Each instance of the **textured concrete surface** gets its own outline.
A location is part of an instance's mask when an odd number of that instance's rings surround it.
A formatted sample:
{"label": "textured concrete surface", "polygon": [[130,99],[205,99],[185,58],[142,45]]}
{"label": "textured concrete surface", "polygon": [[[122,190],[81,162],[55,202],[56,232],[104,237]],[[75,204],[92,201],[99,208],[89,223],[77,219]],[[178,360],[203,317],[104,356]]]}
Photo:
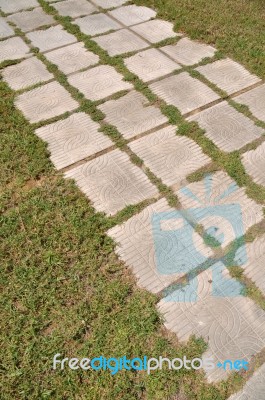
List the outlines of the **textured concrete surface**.
{"label": "textured concrete surface", "polygon": [[173,24],[169,22],[161,20],[155,20],[145,22],[136,26],[132,26],[131,29],[138,34],[151,43],[155,43],[159,42],[168,38],[174,37],[182,34],[178,34],[173,31]]}
{"label": "textured concrete surface", "polygon": [[[246,243],[244,247],[239,249],[236,254],[236,259],[239,264],[244,270],[244,274],[247,278],[251,279],[265,296],[265,273],[264,275],[265,267],[265,235],[256,238],[252,243]],[[242,262],[242,257],[244,254],[245,248],[247,253],[247,262],[245,263]]]}
{"label": "textured concrete surface", "polygon": [[74,43],[74,44],[55,50],[49,52],[45,54],[45,57],[54,64],[58,66],[58,67],[63,73],[67,74],[79,71],[80,70],[94,65],[98,63],[99,57],[95,54],[91,52],[86,49],[83,43]]}
{"label": "textured concrete surface", "polygon": [[22,39],[18,37],[13,37],[15,38],[11,38],[1,41],[0,42],[0,62],[7,60],[13,60],[23,58],[29,56],[30,52],[29,48]]}
{"label": "textured concrete surface", "polygon": [[[233,180],[225,173],[221,171],[213,174],[207,186],[205,180],[192,183],[187,186],[185,191],[180,190],[176,192],[180,202],[197,223],[199,223],[206,229],[216,228],[215,237],[220,238],[223,248],[236,239],[236,234],[244,234],[252,226],[262,221],[263,217],[262,205],[255,202],[247,196],[244,188],[239,188]],[[220,214],[217,207],[215,210],[215,205],[227,207],[225,215]],[[228,206],[232,204],[238,205],[238,212],[233,209],[230,210]],[[198,209],[202,210],[198,212],[193,212],[192,209]],[[210,187],[211,191],[210,196],[208,192]],[[213,207],[210,213],[209,207]],[[241,220],[242,222],[242,231],[241,228]],[[191,197],[190,193],[194,194]]]}
{"label": "textured concrete surface", "polygon": [[108,9],[120,6],[127,2],[127,0],[94,0],[94,3],[104,9]]}
{"label": "textured concrete surface", "polygon": [[22,111],[24,115],[29,121],[33,123],[48,119],[62,114],[68,111],[71,111],[80,106],[61,85],[56,82],[52,82],[45,85],[39,87],[30,91],[24,93],[18,96],[15,102],[16,106]]}
{"label": "textured concrete surface", "polygon": [[220,97],[207,86],[198,80],[191,77],[187,72],[183,72],[183,73],[161,80],[150,85],[151,90],[159,97],[167,103],[175,106],[179,109],[182,114],[185,114],[203,106],[216,100]]}
{"label": "textured concrete surface", "polygon": [[148,7],[132,5],[127,5],[129,6],[124,6],[116,9],[109,12],[109,14],[126,26],[129,26],[141,23],[147,21],[156,16],[156,12]]}
{"label": "textured concrete surface", "polygon": [[[199,265],[201,262],[200,256],[194,258],[193,256],[187,257],[189,250],[185,241],[181,236],[177,236],[174,230],[174,220],[172,225],[170,220],[165,220],[160,223],[160,227],[158,232],[160,240],[156,242],[156,249],[153,234],[152,218],[156,215],[175,212],[174,208],[169,207],[165,199],[162,199],[157,202],[147,207],[142,211],[121,225],[116,226],[108,231],[108,234],[116,241],[117,245],[116,252],[120,257],[132,270],[137,279],[138,285],[154,293],[158,293],[174,282],[186,272]],[[209,257],[212,251],[204,245],[200,236],[195,233],[193,237],[195,245],[205,257]],[[157,262],[157,253],[158,249],[165,263],[172,265],[172,271],[167,274],[163,273],[158,269],[162,267]],[[181,219],[181,226],[187,226],[187,220]],[[180,262],[181,266],[177,264]]]}
{"label": "textured concrete surface", "polygon": [[163,183],[170,186],[181,182],[186,176],[209,163],[212,160],[204,154],[199,146],[193,141],[185,137],[180,136],[176,136],[176,127],[170,126],[165,128],[137,140],[129,144],[129,147],[143,160],[145,164],[155,175],[161,179]]}
{"label": "textured concrete surface", "polygon": [[99,14],[90,15],[82,18],[78,18],[75,22],[80,28],[82,32],[88,35],[92,36],[105,33],[109,31],[120,29],[122,28],[122,25],[112,19],[107,15],[103,13],[97,13]]}
{"label": "textured concrete surface", "polygon": [[128,52],[140,50],[145,48],[149,46],[149,44],[143,40],[133,33],[125,29],[123,29],[116,32],[101,36],[93,39],[98,45],[108,52],[109,55],[112,56],[123,54]]}
{"label": "textured concrete surface", "polygon": [[223,102],[214,106],[188,118],[188,120],[197,122],[201,128],[205,130],[205,135],[217,145],[222,150],[226,152],[231,152],[239,149],[251,142],[259,138],[263,134],[265,133],[264,129],[256,126],[253,121],[246,117],[241,113],[237,111],[226,102]]}
{"label": "textured concrete surface", "polygon": [[120,91],[125,90],[132,88],[131,84],[123,80],[123,76],[117,72],[113,67],[105,65],[95,67],[86,71],[82,72],[72,75],[68,78],[70,84],[80,90],[88,99],[93,100],[98,100],[103,99],[115,93]]}
{"label": "textured concrete surface", "polygon": [[135,74],[139,77],[145,82],[152,81],[150,80],[156,79],[173,72],[175,70],[179,69],[180,67],[179,65],[165,56],[159,51],[156,49],[149,49],[138,53],[124,60],[125,64],[129,70]]}
{"label": "textured concrete surface", "polygon": [[39,4],[37,0],[0,0],[0,7],[3,12],[8,14],[9,13],[15,13],[21,10],[29,9],[30,8],[39,6]]}
{"label": "textured concrete surface", "polygon": [[109,215],[112,215],[129,205],[136,204],[148,198],[154,197],[158,192],[155,186],[151,183],[143,172],[137,167],[131,163],[128,156],[123,152],[117,149],[112,151],[67,172],[65,177],[73,178],[82,191],[91,199],[94,206],[97,211],[103,211]]}
{"label": "textured concrete surface", "polygon": [[31,11],[25,11],[14,14],[7,17],[7,20],[14,23],[19,28],[23,31],[26,32],[39,28],[46,25],[50,25],[55,23],[55,21],[52,16],[46,14],[42,9],[43,8],[37,7],[39,8],[36,8]]}
{"label": "textured concrete surface", "polygon": [[184,65],[192,65],[200,62],[205,58],[209,57],[213,57],[216,51],[216,49],[211,46],[207,45],[194,41],[193,41],[188,38],[182,38],[174,45],[169,45],[161,48],[165,53],[178,62]]}
{"label": "textured concrete surface", "polygon": [[264,400],[265,386],[265,364],[263,364],[259,369],[255,371],[253,375],[247,382],[244,386],[242,390],[235,394],[231,396],[230,396],[228,400]]}
{"label": "textured concrete surface", "polygon": [[149,106],[146,98],[140,93],[134,91],[116,100],[111,100],[99,106],[99,109],[106,115],[105,120],[110,124],[116,126],[121,134],[127,139],[128,139],[159,126],[162,124],[167,122],[167,118],[163,115],[159,109],[153,106]]}
{"label": "textured concrete surface", "polygon": [[53,74],[49,73],[45,65],[41,61],[34,57],[23,61],[18,64],[5,68],[2,73],[4,79],[9,85],[12,89],[17,90],[24,89],[28,87],[38,83],[47,81],[54,78]]}
{"label": "textured concrete surface", "polygon": [[234,101],[245,105],[249,107],[249,109],[254,116],[264,122],[265,122],[265,106],[264,108],[265,100],[265,84],[264,84],[260,86],[240,95],[234,98]]}
{"label": "textured concrete surface", "polygon": [[64,0],[66,1],[55,3],[54,2],[53,7],[57,10],[60,15],[64,16],[68,16],[74,18],[81,16],[90,14],[98,10],[94,5],[85,0]]}
{"label": "textured concrete surface", "polygon": [[7,20],[1,17],[0,18],[0,39],[6,38],[14,35],[14,31],[12,27],[7,23]]}
{"label": "textured concrete surface", "polygon": [[258,77],[254,75],[249,73],[244,67],[230,59],[228,59],[215,61],[214,63],[199,67],[195,68],[210,81],[229,94],[232,94],[248,87],[260,81]]}
{"label": "textured concrete surface", "polygon": [[82,112],[71,115],[69,118],[40,128],[36,130],[36,134],[46,142],[48,143],[48,148],[51,153],[51,159],[57,169],[61,169],[87,157],[97,153],[109,147],[113,146],[113,142],[106,136],[98,131],[100,127],[97,123],[91,120],[89,116]]}
{"label": "textured concrete surface", "polygon": [[[265,330],[265,312],[258,307],[251,299],[239,295],[235,297],[227,297],[225,291],[222,296],[222,288],[219,286],[219,296],[212,294],[213,273],[221,275],[227,282],[223,285],[226,290],[235,283],[222,263],[219,262],[209,269],[199,274],[198,277],[190,280],[189,284],[175,291],[162,300],[158,304],[158,309],[165,318],[165,326],[171,331],[175,332],[178,338],[182,342],[187,342],[191,335],[195,335],[197,338],[202,337],[208,344],[208,348],[203,354],[202,359],[213,358],[215,362],[223,363],[227,359],[235,360],[240,359],[250,360],[252,356],[257,354],[265,345],[264,328]],[[231,371],[216,367],[212,370],[205,371],[208,381],[215,382],[227,378]]]}
{"label": "textured concrete surface", "polygon": [[42,51],[46,51],[50,50],[76,42],[78,40],[72,35],[67,32],[60,26],[54,26],[56,27],[51,27],[45,30],[40,30],[32,32],[26,34],[27,38],[31,41],[33,46],[38,48]]}
{"label": "textured concrete surface", "polygon": [[254,150],[251,150],[245,153],[241,156],[243,164],[247,172],[255,182],[261,185],[265,186],[265,142],[264,142]]}

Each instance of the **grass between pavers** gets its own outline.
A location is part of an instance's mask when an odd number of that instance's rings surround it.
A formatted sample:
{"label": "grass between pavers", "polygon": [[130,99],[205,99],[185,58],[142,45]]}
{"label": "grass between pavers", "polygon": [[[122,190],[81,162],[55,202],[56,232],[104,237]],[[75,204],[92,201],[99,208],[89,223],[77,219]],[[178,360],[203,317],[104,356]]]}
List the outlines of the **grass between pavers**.
{"label": "grass between pavers", "polygon": [[0,276],[1,292],[1,360],[4,383],[1,390],[1,396],[4,400],[23,399],[127,399],[171,399],[178,391],[186,392],[187,399],[223,400],[243,382],[241,376],[231,377],[227,383],[214,386],[206,384],[199,373],[184,370],[156,372],[149,376],[145,373],[123,371],[112,377],[109,372],[52,371],[52,357],[56,353],[71,357],[79,357],[100,355],[117,357],[125,355],[131,357],[147,355],[173,358],[177,356],[199,357],[206,347],[202,340],[192,338],[186,346],[177,344],[174,336],[164,332],[158,315],[155,309],[156,297],[137,288],[131,275],[113,253],[113,243],[104,233],[112,222],[101,214],[95,214],[88,201],[72,183],[63,179],[59,173],[53,171],[44,143],[35,136],[32,128],[13,104],[14,94],[2,81],[0,87],[1,98],[0,111],[3,117],[0,122],[1,140],[1,207],[2,211],[1,222],[3,238],[1,242],[2,263]]}

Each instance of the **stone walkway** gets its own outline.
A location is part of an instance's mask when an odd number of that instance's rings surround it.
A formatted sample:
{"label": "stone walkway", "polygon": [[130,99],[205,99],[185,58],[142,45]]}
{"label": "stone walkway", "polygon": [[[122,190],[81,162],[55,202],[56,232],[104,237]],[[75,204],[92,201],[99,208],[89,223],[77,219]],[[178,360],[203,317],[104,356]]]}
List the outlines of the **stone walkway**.
{"label": "stone walkway", "polygon": [[[66,177],[72,178],[93,204],[95,210],[113,216],[127,207],[148,200],[148,204],[120,225],[115,226],[107,232],[117,243],[117,253],[135,275],[139,286],[159,295],[158,309],[163,314],[166,327],[177,335],[180,341],[187,341],[192,334],[205,339],[209,346],[202,358],[213,357],[216,363],[214,371],[205,371],[209,382],[217,382],[228,377],[231,371],[217,367],[227,359],[245,359],[252,362],[265,347],[265,313],[255,302],[240,291],[241,284],[231,277],[225,257],[233,244],[251,229],[255,234],[252,241],[238,247],[232,263],[241,266],[247,282],[265,297],[265,276],[263,272],[265,259],[264,215],[262,204],[250,197],[246,187],[239,188],[225,170],[216,171],[208,178],[189,183],[187,176],[212,165],[211,153],[205,154],[199,143],[179,133],[163,111],[166,105],[175,107],[180,122],[197,123],[206,137],[220,151],[229,154],[237,150],[250,181],[265,187],[265,84],[232,59],[217,59],[215,48],[196,42],[174,31],[171,23],[156,19],[156,12],[146,7],[124,4],[126,0],[46,0],[62,16],[72,17],[71,23],[78,26],[94,46],[94,51],[89,50],[51,16],[43,10],[37,0],[0,0],[0,62],[19,61],[2,69],[2,77],[14,91],[18,91],[15,105],[34,126],[36,134],[47,143],[55,168],[64,172]],[[265,388],[264,365],[252,376],[240,393],[231,396],[230,400],[262,399]],[[170,206],[161,192],[161,183],[169,188],[177,203],[177,207]],[[104,116],[94,121],[91,112],[80,105],[84,98]],[[64,83],[59,83],[48,69],[53,63],[64,76]],[[122,56],[109,64],[102,61],[102,54],[112,57]],[[206,238],[206,233],[220,243],[218,251]],[[247,106],[249,111],[243,114],[235,104]],[[125,80],[130,72],[140,79]],[[15,36],[15,26],[20,29],[21,35]],[[123,142],[118,149],[116,136]],[[32,48],[38,48],[41,53],[33,53]],[[185,286],[180,279],[189,278]],[[147,87],[152,96],[145,96]],[[117,128],[115,135],[107,134]]]}

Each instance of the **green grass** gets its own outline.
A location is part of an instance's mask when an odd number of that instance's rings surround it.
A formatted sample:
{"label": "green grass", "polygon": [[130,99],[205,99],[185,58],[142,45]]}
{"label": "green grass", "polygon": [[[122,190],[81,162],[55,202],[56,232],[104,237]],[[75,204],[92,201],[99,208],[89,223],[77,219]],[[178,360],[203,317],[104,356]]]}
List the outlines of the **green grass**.
{"label": "green grass", "polygon": [[[126,208],[113,218],[107,218],[95,212],[88,201],[72,182],[64,180],[52,167],[45,144],[34,135],[34,130],[14,107],[14,94],[4,83],[0,81],[0,126],[1,144],[0,155],[1,171],[0,175],[1,189],[0,205],[2,211],[1,222],[3,238],[0,244],[2,259],[0,277],[1,295],[1,370],[4,382],[1,389],[1,400],[54,399],[58,400],[101,399],[175,399],[176,393],[185,393],[184,400],[224,400],[234,391],[242,385],[243,379],[239,376],[232,376],[226,383],[215,386],[208,385],[199,373],[187,371],[158,371],[149,376],[145,373],[121,372],[112,378],[108,372],[52,371],[52,356],[58,352],[66,356],[89,357],[99,355],[119,357],[125,355],[129,357],[142,356],[199,357],[205,349],[205,343],[201,340],[192,338],[186,346],[178,344],[175,336],[165,331],[155,308],[156,297],[138,288],[132,275],[114,254],[114,244],[104,233],[115,223],[123,221],[144,207],[148,202]],[[264,26],[262,1],[240,2],[222,0],[218,2],[183,0],[173,1],[141,0],[141,4],[155,6],[161,18],[173,20],[177,30],[182,30],[192,37],[217,46],[218,50],[243,63],[249,69],[263,78],[265,74],[264,43]],[[161,102],[162,111],[168,116],[170,123],[180,125],[180,133],[194,138],[214,160],[213,170],[223,164],[238,183],[247,185],[251,196],[264,201],[265,192],[247,178],[242,168],[238,153],[223,156],[205,137],[201,131],[189,124],[184,124],[181,115],[174,107],[166,106]],[[100,55],[101,63],[111,64],[129,80],[153,103],[158,100],[143,82],[125,69],[122,57],[111,57],[72,24],[69,18],[58,17],[59,21],[90,49]],[[54,73],[59,82],[67,87],[80,102],[80,109],[87,111],[96,122],[102,120],[102,115],[93,103],[87,100],[67,84],[65,76],[55,67],[47,64],[49,70]],[[102,129],[122,148],[125,144],[115,128],[106,124]],[[174,203],[176,199],[169,190],[157,181],[161,191]],[[255,292],[255,288],[250,286],[250,296],[263,306],[263,298]],[[40,0],[41,5],[50,13],[55,13],[51,7]],[[203,176],[199,172],[193,179]],[[2,67],[14,62],[4,62]],[[155,179],[148,170],[151,180]],[[241,279],[241,274],[234,274]]]}

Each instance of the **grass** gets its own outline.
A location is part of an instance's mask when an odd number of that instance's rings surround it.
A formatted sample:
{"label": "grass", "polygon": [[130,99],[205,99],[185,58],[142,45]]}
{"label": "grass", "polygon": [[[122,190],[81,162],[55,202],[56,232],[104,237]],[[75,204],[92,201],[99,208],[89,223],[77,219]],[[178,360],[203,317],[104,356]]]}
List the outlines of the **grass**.
{"label": "grass", "polygon": [[[115,223],[123,221],[146,206],[148,202],[126,208],[113,218],[107,218],[93,210],[89,202],[70,181],[66,181],[52,167],[45,144],[35,136],[33,128],[14,107],[14,94],[4,83],[0,82],[1,181],[0,203],[2,212],[1,221],[3,238],[0,248],[3,255],[0,276],[1,296],[1,369],[4,379],[0,397],[5,400],[52,399],[129,399],[175,399],[176,394],[181,393],[185,400],[223,400],[242,385],[244,379],[240,376],[232,376],[227,382],[216,386],[208,385],[199,373],[182,370],[178,371],[158,371],[149,376],[144,373],[127,372],[123,371],[113,377],[107,372],[52,371],[52,356],[57,352],[70,357],[78,357],[102,355],[106,357],[137,356],[194,357],[199,357],[205,349],[205,343],[201,340],[192,338],[187,345],[180,345],[174,336],[164,330],[155,306],[158,298],[138,288],[132,275],[115,255],[113,243],[104,232]],[[220,51],[243,63],[248,69],[262,77],[265,73],[265,62],[263,50],[264,28],[262,1],[243,1],[239,3],[226,0],[210,3],[203,0],[180,0],[176,1],[141,0],[141,5],[155,6],[161,18],[173,20],[177,29],[205,42],[215,44]],[[184,123],[180,114],[176,109],[161,102],[162,111],[168,116],[170,123],[180,125],[179,133],[192,137],[212,156],[214,163],[210,168],[215,169],[223,165],[240,184],[245,184],[252,195],[263,201],[265,193],[245,175],[237,152],[227,156],[220,153],[198,128]],[[125,69],[122,57],[111,57],[72,24],[70,18],[56,17],[63,25],[89,48],[100,56],[100,62],[112,65],[128,79],[153,103],[158,100],[143,82]],[[49,69],[55,76],[80,102],[80,107],[95,120],[102,121],[102,115],[93,103],[86,100],[69,86],[64,75],[54,66],[46,62]],[[104,125],[103,130],[122,148],[125,144],[116,129],[109,125]],[[260,305],[264,305],[262,298],[251,285],[250,294]],[[176,201],[171,192],[158,181],[161,192]],[[55,13],[51,7],[41,0],[41,5],[50,13]],[[203,175],[202,171],[190,177],[196,179]],[[240,272],[234,271],[235,277],[242,279]],[[16,62],[3,62],[2,67]],[[151,179],[155,179],[148,170]]]}

